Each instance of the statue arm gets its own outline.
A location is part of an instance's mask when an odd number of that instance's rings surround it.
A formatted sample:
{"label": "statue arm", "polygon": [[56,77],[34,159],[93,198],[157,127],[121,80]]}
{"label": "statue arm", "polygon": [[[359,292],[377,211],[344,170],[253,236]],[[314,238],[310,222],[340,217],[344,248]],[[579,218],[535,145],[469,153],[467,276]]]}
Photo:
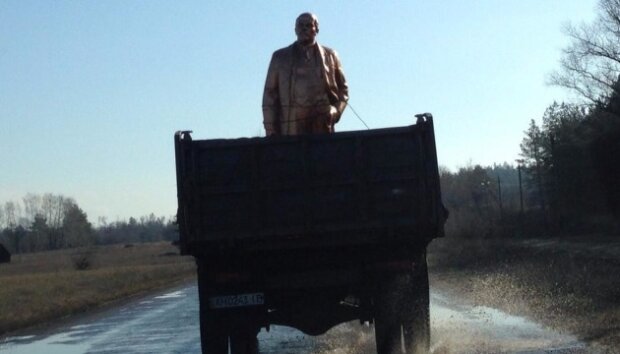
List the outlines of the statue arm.
{"label": "statue arm", "polygon": [[335,81],[337,86],[338,102],[334,106],[338,112],[334,120],[334,124],[338,122],[347,105],[347,102],[349,98],[348,93],[348,87],[342,66],[338,56],[334,51],[335,76]]}
{"label": "statue arm", "polygon": [[263,122],[266,133],[267,136],[279,134],[279,114],[280,108],[279,85],[278,71],[276,65],[275,55],[273,55],[268,70],[264,89],[262,106],[263,116]]}

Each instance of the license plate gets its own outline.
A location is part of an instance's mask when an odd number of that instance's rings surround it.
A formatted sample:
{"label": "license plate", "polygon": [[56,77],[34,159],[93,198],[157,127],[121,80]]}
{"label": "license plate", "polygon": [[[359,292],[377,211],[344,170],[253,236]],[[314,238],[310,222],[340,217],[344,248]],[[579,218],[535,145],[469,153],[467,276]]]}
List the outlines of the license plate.
{"label": "license plate", "polygon": [[264,293],[253,293],[251,294],[241,294],[237,295],[221,296],[213,297],[209,298],[209,306],[214,309],[229,308],[252,306],[264,305]]}

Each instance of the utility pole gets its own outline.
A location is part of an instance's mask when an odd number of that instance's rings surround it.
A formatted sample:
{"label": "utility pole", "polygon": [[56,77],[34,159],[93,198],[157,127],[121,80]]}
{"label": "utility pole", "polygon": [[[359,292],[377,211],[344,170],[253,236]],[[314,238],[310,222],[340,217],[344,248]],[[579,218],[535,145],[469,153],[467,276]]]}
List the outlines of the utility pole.
{"label": "utility pole", "polygon": [[520,214],[523,215],[524,211],[523,193],[522,184],[522,179],[521,168],[522,170],[521,164],[522,160],[517,160],[518,164],[518,177],[519,185],[520,205]]}
{"label": "utility pole", "polygon": [[502,197],[501,180],[499,176],[499,175],[497,176],[498,190],[499,203],[500,213],[500,221],[504,222],[503,221],[503,204]]}
{"label": "utility pole", "polygon": [[522,237],[523,235],[524,229],[523,225],[524,211],[523,192],[522,185],[522,176],[521,171],[524,160],[520,159],[516,160],[518,164],[517,168],[518,170],[519,191],[520,199],[520,211],[518,221],[519,219],[519,230]]}

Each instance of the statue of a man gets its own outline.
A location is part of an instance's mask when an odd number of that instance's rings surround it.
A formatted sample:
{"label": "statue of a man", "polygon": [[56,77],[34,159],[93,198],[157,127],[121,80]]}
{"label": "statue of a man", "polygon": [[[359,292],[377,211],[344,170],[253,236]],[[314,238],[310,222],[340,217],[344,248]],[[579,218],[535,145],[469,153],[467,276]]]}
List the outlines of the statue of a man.
{"label": "statue of a man", "polygon": [[267,136],[276,135],[293,135],[313,133],[330,133],[334,131],[334,126],[339,120],[347,104],[348,96],[348,89],[339,58],[334,50],[320,45],[315,41],[319,30],[318,18],[312,13],[303,13],[296,19],[295,30],[298,40],[291,45],[274,52],[269,67],[265,85],[262,105],[265,131]]}

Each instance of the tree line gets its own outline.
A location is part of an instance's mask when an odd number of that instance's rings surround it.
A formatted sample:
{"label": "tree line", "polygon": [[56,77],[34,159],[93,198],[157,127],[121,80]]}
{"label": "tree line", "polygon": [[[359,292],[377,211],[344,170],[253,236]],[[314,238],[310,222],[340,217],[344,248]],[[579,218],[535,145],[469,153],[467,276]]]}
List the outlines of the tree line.
{"label": "tree line", "polygon": [[460,236],[508,235],[529,234],[534,235],[609,232],[618,233],[620,229],[620,0],[599,0],[597,18],[590,24],[569,25],[564,29],[571,43],[564,49],[559,69],[550,76],[550,83],[570,90],[576,94],[575,102],[552,103],[542,115],[542,124],[530,120],[520,147],[520,158],[513,164],[489,167],[476,166],[463,168],[454,173],[444,169],[441,176],[445,202],[453,214],[447,229]]}
{"label": "tree line", "polygon": [[515,237],[596,233],[618,233],[620,229],[620,191],[618,187],[620,179],[620,110],[612,111],[613,100],[604,108],[586,107],[580,104],[554,103],[544,111],[541,126],[531,119],[520,146],[520,158],[513,163],[489,166],[468,166],[452,172],[444,168],[439,169],[444,203],[451,214],[446,227],[448,234],[467,238],[488,237]]}
{"label": "tree line", "polygon": [[157,217],[153,214],[136,219],[132,217],[127,220],[117,221],[109,223],[105,218],[100,218],[98,227],[93,226],[88,217],[73,198],[48,193],[42,195],[28,194],[19,201],[8,201],[0,205],[0,243],[4,244],[12,253],[23,253],[117,243],[128,243],[162,241],[172,241],[178,238],[176,226],[171,218]]}

